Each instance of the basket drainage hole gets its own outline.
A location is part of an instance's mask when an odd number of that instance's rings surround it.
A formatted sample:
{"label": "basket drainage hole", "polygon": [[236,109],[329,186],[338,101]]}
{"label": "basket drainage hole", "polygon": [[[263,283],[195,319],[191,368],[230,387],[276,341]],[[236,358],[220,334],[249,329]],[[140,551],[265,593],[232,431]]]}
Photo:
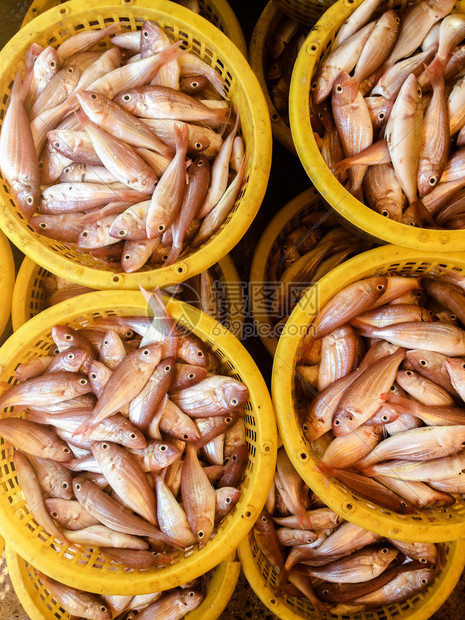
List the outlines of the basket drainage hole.
{"label": "basket drainage hole", "polygon": [[116,275],[114,276],[113,277],[113,282],[118,282],[120,281],[120,277]]}
{"label": "basket drainage hole", "polygon": [[251,511],[249,510],[248,510],[244,513],[246,518],[250,518],[252,515]]}
{"label": "basket drainage hole", "polygon": [[64,15],[68,13],[69,9],[67,7],[63,6],[58,9],[58,13],[61,15]]}
{"label": "basket drainage hole", "polygon": [[311,51],[315,52],[317,50],[317,46],[314,44],[313,43],[310,47]]}
{"label": "basket drainage hole", "polygon": [[181,266],[180,265],[177,269],[178,273],[182,273],[184,272],[184,268]]}
{"label": "basket drainage hole", "polygon": [[276,599],[270,599],[270,601],[269,601],[271,605],[276,605]]}
{"label": "basket drainage hole", "polygon": [[350,512],[354,510],[354,505],[352,503],[348,502],[344,504],[343,507],[345,511]]}
{"label": "basket drainage hole", "polygon": [[308,457],[306,452],[302,452],[300,453],[299,454],[299,458],[301,461],[305,461]]}

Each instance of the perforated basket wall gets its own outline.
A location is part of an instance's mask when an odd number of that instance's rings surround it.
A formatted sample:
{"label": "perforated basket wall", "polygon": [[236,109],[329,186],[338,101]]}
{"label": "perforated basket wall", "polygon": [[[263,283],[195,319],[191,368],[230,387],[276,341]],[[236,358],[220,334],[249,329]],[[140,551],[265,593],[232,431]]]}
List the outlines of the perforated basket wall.
{"label": "perforated basket wall", "polygon": [[11,246],[6,236],[0,232],[0,289],[2,297],[2,304],[0,304],[0,336],[2,335],[10,317],[11,305],[10,307],[15,279],[15,269]]}
{"label": "perforated basket wall", "polygon": [[[248,386],[250,397],[244,407],[245,413],[246,438],[249,452],[249,462],[240,487],[241,497],[233,510],[218,527],[215,536],[199,551],[196,547],[177,563],[160,569],[142,570],[129,569],[104,557],[97,548],[74,552],[66,545],[58,543],[38,526],[25,504],[12,464],[13,448],[0,439],[0,533],[9,545],[28,562],[43,572],[58,580],[81,589],[100,593],[109,592],[120,594],[146,593],[168,589],[195,578],[213,568],[233,551],[252,526],[265,501],[274,470],[277,445],[275,420],[270,397],[263,379],[252,358],[233,335],[207,315],[186,304],[170,299],[167,308],[179,324],[186,327],[203,340],[220,365],[220,372],[242,381]],[[1,367],[0,380],[15,383],[14,370],[20,362],[43,356],[54,347],[50,331],[55,324],[67,324],[74,327],[88,325],[97,317],[116,315],[142,315],[146,313],[146,306],[141,294],[129,291],[99,291],[63,302],[44,311],[30,320],[13,334],[0,350]],[[0,415],[8,415],[9,411],[2,411]]]}
{"label": "perforated basket wall", "polygon": [[[465,246],[465,230],[436,230],[413,227],[391,220],[377,213],[353,197],[336,179],[326,164],[316,144],[310,119],[311,102],[310,93],[313,77],[319,62],[326,54],[340,27],[353,11],[361,4],[362,0],[338,0],[322,16],[309,34],[302,47],[297,58],[292,76],[289,102],[291,130],[298,155],[311,181],[339,216],[345,227],[378,243],[392,243],[400,246],[429,252],[442,251],[461,252]],[[384,0],[380,5],[379,10],[391,8],[404,8],[408,3],[404,0],[400,1]],[[465,2],[461,0],[455,6],[455,11],[465,12]]]}
{"label": "perforated basket wall", "polygon": [[287,203],[270,222],[260,238],[253,257],[250,275],[250,280],[253,284],[253,293],[251,300],[253,314],[260,338],[270,354],[274,355],[279,339],[269,314],[269,296],[267,292],[267,275],[271,258],[276,250],[281,246],[288,235],[300,225],[304,216],[317,210],[323,211],[328,209],[318,192],[313,187],[306,190]]}
{"label": "perforated basket wall", "polygon": [[227,95],[240,115],[242,135],[248,160],[244,182],[235,204],[223,225],[200,247],[190,251],[171,266],[154,269],[145,267],[135,274],[115,273],[101,261],[84,252],[40,235],[32,230],[17,210],[8,186],[0,175],[0,226],[7,236],[28,256],[45,268],[69,280],[97,289],[119,288],[136,289],[141,284],[147,287],[156,285],[163,286],[182,281],[206,269],[225,255],[236,245],[250,225],[260,206],[267,184],[271,162],[271,133],[268,110],[258,82],[244,57],[225,35],[206,20],[185,8],[165,0],[158,0],[156,4],[146,0],[72,0],[40,15],[18,32],[0,52],[0,119],[4,116],[13,80],[18,67],[23,63],[26,51],[33,42],[45,45],[57,45],[78,30],[100,29],[112,23],[123,23],[133,29],[140,28],[145,19],[153,19],[171,32],[173,40],[180,40],[210,65],[217,68],[226,81]]}
{"label": "perforated basket wall", "polygon": [[267,46],[275,30],[279,23],[283,18],[283,14],[273,1],[269,1],[255,26],[250,40],[248,56],[252,68],[259,81],[262,88],[269,111],[273,136],[286,148],[295,155],[297,154],[294,145],[290,128],[277,110],[271,98],[265,75],[267,59]]}
{"label": "perforated basket wall", "polygon": [[279,341],[274,360],[272,379],[272,393],[280,435],[288,455],[302,478],[325,503],[345,519],[373,532],[402,540],[420,542],[442,542],[465,537],[465,501],[458,496],[455,504],[448,508],[438,508],[415,512],[410,515],[401,515],[381,507],[360,497],[332,478],[328,478],[314,469],[319,462],[318,454],[303,435],[295,407],[295,367],[300,355],[302,340],[306,329],[312,322],[320,309],[331,297],[348,284],[375,274],[397,274],[419,276],[427,273],[437,264],[465,275],[465,254],[422,253],[394,246],[384,246],[369,251],[352,258],[333,270],[307,291],[294,310],[285,326]]}
{"label": "perforated basket wall", "polygon": [[[235,14],[226,0],[199,0],[199,5],[201,10],[201,14],[229,37],[245,57],[247,54],[247,48],[242,30]],[[22,23],[22,28],[36,17],[48,10],[66,2],[68,0],[33,0],[28,9]]]}
{"label": "perforated basket wall", "polygon": [[283,12],[300,22],[309,26],[313,26],[318,20],[322,13],[334,3],[334,0],[273,0],[273,3],[277,5]]}
{"label": "perforated basket wall", "polygon": [[[35,568],[18,555],[8,546],[5,551],[8,569],[15,592],[30,620],[68,620],[70,617],[69,613],[63,610],[39,579]],[[234,560],[234,555],[229,559],[225,560],[214,569],[207,582],[205,597],[198,608],[184,617],[188,620],[216,620],[223,611],[232,595],[240,572],[240,562]]]}
{"label": "perforated basket wall", "polygon": [[423,592],[417,594],[401,603],[394,603],[373,608],[351,614],[347,613],[339,614],[316,611],[309,599],[303,597],[299,598],[291,596],[277,596],[275,588],[279,582],[279,576],[257,545],[251,533],[241,543],[238,549],[243,571],[251,587],[264,604],[281,620],[299,620],[303,619],[314,620],[391,620],[395,618],[399,620],[426,620],[432,616],[446,600],[458,582],[464,566],[465,550],[465,541],[453,541],[445,544],[445,564],[439,575],[429,588]]}
{"label": "perforated basket wall", "polygon": [[[25,256],[18,273],[14,285],[11,309],[12,326],[14,331],[47,307],[43,286],[43,280],[51,273]],[[234,263],[231,256],[227,255],[211,267],[215,275],[217,285],[213,294],[218,295],[220,302],[220,322],[238,338],[241,339],[244,319],[244,300],[242,286]]]}

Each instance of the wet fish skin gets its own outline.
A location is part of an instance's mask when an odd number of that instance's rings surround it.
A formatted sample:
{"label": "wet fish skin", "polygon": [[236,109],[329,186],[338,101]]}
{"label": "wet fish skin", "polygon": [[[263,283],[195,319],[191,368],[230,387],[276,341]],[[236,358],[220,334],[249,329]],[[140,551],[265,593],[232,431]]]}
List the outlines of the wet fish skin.
{"label": "wet fish skin", "polygon": [[0,421],[0,435],[8,442],[27,453],[39,457],[48,458],[60,462],[70,461],[72,457],[71,451],[67,444],[56,435],[55,431],[43,425],[22,419],[18,418],[2,418]]}
{"label": "wet fish skin", "polygon": [[181,458],[181,451],[171,442],[151,439],[148,443],[146,447],[137,449],[132,449],[131,452],[137,459],[144,472],[150,471],[155,473],[159,473],[165,468],[175,461]]}
{"label": "wet fish skin", "polygon": [[178,552],[173,552],[167,553],[148,550],[137,550],[107,547],[100,547],[100,550],[112,559],[120,562],[126,566],[136,569],[146,569],[158,566],[162,566],[174,563],[178,560]]}
{"label": "wet fish skin", "polygon": [[94,620],[111,620],[112,616],[108,606],[100,596],[68,586],[47,576],[39,572],[39,578],[54,598],[58,601],[59,605],[73,616],[77,616]]}
{"label": "wet fish skin", "polygon": [[273,520],[267,510],[263,508],[253,528],[253,534],[259,548],[274,568],[278,573],[284,565],[284,560]]}
{"label": "wet fish skin", "polygon": [[70,530],[78,530],[93,525],[101,523],[94,517],[76,500],[71,500],[60,498],[45,498],[45,504],[47,509],[52,517],[63,527]]}
{"label": "wet fish skin", "polygon": [[163,533],[177,541],[180,546],[188,547],[198,541],[191,529],[185,512],[176,499],[171,491],[162,479],[160,475],[154,475],[156,489],[157,505],[157,515],[160,529]]}
{"label": "wet fish skin", "polygon": [[126,549],[147,550],[149,545],[145,540],[136,536],[121,533],[110,529],[103,525],[94,525],[75,531],[65,530],[65,534],[70,541],[81,545],[85,545],[93,547],[97,546],[122,548]]}
{"label": "wet fish skin", "polygon": [[48,459],[35,456],[29,455],[29,460],[33,466],[43,490],[48,496],[61,498],[69,500],[73,497],[72,482],[71,476],[69,470],[59,462]]}
{"label": "wet fish skin", "polygon": [[171,396],[172,401],[176,404],[186,413],[192,417],[209,417],[213,415],[224,415],[235,411],[239,411],[250,395],[247,388],[244,384],[226,376],[214,375],[205,379],[193,386],[180,390]]}

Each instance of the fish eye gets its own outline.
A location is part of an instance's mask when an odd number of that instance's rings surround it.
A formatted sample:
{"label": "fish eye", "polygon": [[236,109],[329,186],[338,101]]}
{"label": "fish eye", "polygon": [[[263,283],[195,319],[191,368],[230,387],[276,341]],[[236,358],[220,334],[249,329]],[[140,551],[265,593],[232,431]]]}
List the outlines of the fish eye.
{"label": "fish eye", "polygon": [[66,334],[65,336],[65,340],[69,340],[68,341],[72,340],[72,338],[71,334]]}
{"label": "fish eye", "polygon": [[303,424],[303,428],[304,432],[308,431],[308,426],[307,424]]}
{"label": "fish eye", "polygon": [[165,230],[165,226],[164,224],[160,224],[158,227],[158,229],[161,233],[162,232]]}
{"label": "fish eye", "polygon": [[189,373],[188,376],[189,379],[193,379],[195,377],[194,373]]}
{"label": "fish eye", "polygon": [[73,360],[75,356],[74,357],[74,353],[70,353],[67,355],[67,359],[72,360]]}
{"label": "fish eye", "polygon": [[382,215],[386,217],[389,217],[389,212],[385,209],[384,208],[381,212]]}
{"label": "fish eye", "polygon": [[450,314],[450,318],[451,320],[455,320],[457,318],[455,314]]}
{"label": "fish eye", "polygon": [[96,98],[97,100],[97,94],[93,93],[91,95],[91,99],[95,100]]}
{"label": "fish eye", "polygon": [[385,288],[384,285],[380,284],[377,286],[377,290],[381,291]]}
{"label": "fish eye", "polygon": [[171,369],[171,365],[167,364],[169,365],[165,366],[164,370],[166,371],[164,372],[169,372]]}
{"label": "fish eye", "polygon": [[53,61],[50,61],[49,65],[51,68],[55,68],[56,64],[56,62],[52,60]]}
{"label": "fish eye", "polygon": [[44,165],[42,161],[39,161],[39,168],[43,168]]}
{"label": "fish eye", "polygon": [[134,433],[130,433],[129,437],[132,439],[135,439],[136,438],[136,434],[133,432]]}
{"label": "fish eye", "polygon": [[71,74],[74,72],[73,68],[71,67],[70,66],[67,70],[68,73]]}
{"label": "fish eye", "polygon": [[106,449],[105,450],[109,448],[109,445],[107,443],[103,443],[102,445],[102,449]]}
{"label": "fish eye", "polygon": [[81,487],[80,483],[76,483],[76,488],[78,491],[82,488]]}
{"label": "fish eye", "polygon": [[[195,594],[195,592],[193,591],[191,591],[188,593],[189,597],[193,597]],[[202,535],[203,537],[203,532]],[[200,536],[200,533],[199,534]]]}
{"label": "fish eye", "polygon": [[165,452],[167,450],[167,446],[166,444],[162,444],[160,447],[160,451]]}
{"label": "fish eye", "polygon": [[46,229],[48,228],[48,224],[44,222],[41,222],[39,225],[39,227],[43,228],[41,229]]}
{"label": "fish eye", "polygon": [[197,165],[199,166],[203,166],[205,164],[205,160],[201,159],[202,160],[199,160]]}
{"label": "fish eye", "polygon": [[322,591],[322,593],[324,596],[328,596],[329,594],[329,590],[326,589]]}
{"label": "fish eye", "polygon": [[266,516],[262,516],[262,519],[261,519],[263,523],[267,523],[268,521],[268,520]]}
{"label": "fish eye", "polygon": [[134,333],[132,330],[127,330],[124,335],[126,339],[127,338],[128,339],[132,337]]}
{"label": "fish eye", "polygon": [[226,504],[230,504],[231,503],[231,499],[229,496],[225,498],[225,502]]}
{"label": "fish eye", "polygon": [[65,174],[66,173],[69,173],[70,171],[70,167],[68,167],[64,169]]}
{"label": "fish eye", "polygon": [[55,348],[53,352],[55,356],[56,355],[59,353],[59,349],[57,348]]}
{"label": "fish eye", "polygon": [[101,606],[100,607],[100,611],[105,612],[107,611],[107,607],[103,605]]}
{"label": "fish eye", "polygon": [[202,145],[200,142],[195,142],[194,147],[197,149],[201,149]]}
{"label": "fish eye", "polygon": [[225,417],[225,422],[228,424],[232,422],[232,418],[231,417],[227,417],[226,419]]}
{"label": "fish eye", "polygon": [[425,367],[427,365],[427,361],[425,360],[420,360],[419,362],[421,366]]}
{"label": "fish eye", "polygon": [[122,98],[124,102],[129,102],[131,99],[132,98],[130,94],[124,94]]}
{"label": "fish eye", "polygon": [[90,233],[86,230],[85,229],[82,233],[83,238],[84,237],[87,237],[89,234]]}
{"label": "fish eye", "polygon": [[[199,531],[197,534],[198,538],[203,538],[204,534],[204,532],[203,531]],[[190,596],[194,594],[189,593]]]}
{"label": "fish eye", "polygon": [[234,399],[231,399],[230,404],[234,406],[238,404],[238,400],[236,398],[232,398]]}
{"label": "fish eye", "polygon": [[420,561],[422,563],[427,563],[427,562],[426,558],[420,558],[419,562]]}
{"label": "fish eye", "polygon": [[413,375],[412,371],[408,370],[407,369],[406,374],[407,376],[411,376]]}
{"label": "fish eye", "polygon": [[437,180],[438,180],[436,176],[433,176],[429,178],[429,184],[430,186],[434,186],[437,182]]}
{"label": "fish eye", "polygon": [[419,87],[419,89],[417,89],[417,95],[420,96],[422,95],[422,91]]}
{"label": "fish eye", "polygon": [[97,374],[95,373],[91,373],[91,377],[94,381],[97,377]]}
{"label": "fish eye", "polygon": [[427,582],[427,581],[424,577],[421,581],[421,582],[424,586]]}
{"label": "fish eye", "polygon": [[144,356],[148,356],[150,352],[148,349],[144,349],[142,353]]}
{"label": "fish eye", "polygon": [[314,90],[316,89],[317,85],[316,81],[315,83],[314,81],[311,86],[311,89]]}
{"label": "fish eye", "polygon": [[142,33],[142,35],[145,37],[143,38],[148,38],[149,34],[148,34],[147,30],[143,30]]}
{"label": "fish eye", "polygon": [[199,351],[198,350],[197,355],[199,358],[204,357],[203,353],[202,351]]}
{"label": "fish eye", "polygon": [[383,415],[382,417],[382,421],[386,421],[384,422],[388,421],[388,417],[387,415]]}
{"label": "fish eye", "polygon": [[395,391],[395,387],[396,386],[392,385],[391,384],[390,391],[394,392]]}
{"label": "fish eye", "polygon": [[102,342],[106,345],[110,344],[109,343],[108,339],[106,339]]}
{"label": "fish eye", "polygon": [[191,87],[195,88],[199,87],[200,84],[198,83],[200,82],[194,81],[192,82],[191,83]]}
{"label": "fish eye", "polygon": [[63,452],[66,454],[69,454],[70,452],[70,448],[66,446],[66,447],[63,448]]}
{"label": "fish eye", "polygon": [[55,511],[51,513],[51,515],[53,518],[57,518],[59,515],[57,514],[59,513]]}
{"label": "fish eye", "polygon": [[131,254],[127,253],[124,257],[125,260],[129,260],[131,258]]}
{"label": "fish eye", "polygon": [[341,93],[343,90],[342,86],[340,85],[339,84],[336,88],[336,91],[339,93]]}
{"label": "fish eye", "polygon": [[378,115],[378,120],[384,120],[385,116],[385,113],[384,112],[380,112]]}
{"label": "fish eye", "polygon": [[33,197],[29,195],[28,197],[27,195],[26,201],[28,205],[32,205],[33,203]]}
{"label": "fish eye", "polygon": [[382,551],[383,555],[384,554],[388,552],[388,548],[383,548]]}
{"label": "fish eye", "polygon": [[187,441],[189,439],[189,435],[187,434],[183,434],[182,437],[182,439]]}
{"label": "fish eye", "polygon": [[80,384],[82,385],[86,385],[88,382],[88,380],[84,378],[80,379]]}
{"label": "fish eye", "polygon": [[119,231],[118,230],[118,235],[121,237],[127,236],[128,232],[128,231],[123,229]]}
{"label": "fish eye", "polygon": [[57,149],[59,149],[61,144],[59,141],[55,141],[53,146]]}
{"label": "fish eye", "polygon": [[68,484],[67,482],[63,482],[62,485],[63,488],[66,489],[68,488]]}
{"label": "fish eye", "polygon": [[337,418],[334,422],[335,427],[336,426],[339,426],[340,424],[340,422]]}

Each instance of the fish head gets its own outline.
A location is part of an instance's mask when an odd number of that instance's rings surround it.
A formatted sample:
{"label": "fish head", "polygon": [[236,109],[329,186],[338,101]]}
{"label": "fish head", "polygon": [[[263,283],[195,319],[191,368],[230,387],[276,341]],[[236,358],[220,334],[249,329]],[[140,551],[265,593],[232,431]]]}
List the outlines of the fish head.
{"label": "fish head", "polygon": [[52,337],[60,352],[67,349],[72,348],[78,348],[77,345],[76,331],[72,328],[66,325],[55,325],[52,329]]}
{"label": "fish head", "polygon": [[427,587],[435,579],[436,575],[436,571],[431,568],[422,568],[411,572],[407,574],[407,581],[413,586],[417,589],[423,589]]}
{"label": "fish head", "polygon": [[93,488],[93,483],[78,475],[73,478],[72,485],[74,493],[76,497],[81,504],[83,503],[88,495],[89,491]]}
{"label": "fish head", "polygon": [[[139,349],[138,358],[141,364],[148,364],[154,366],[156,366],[161,357],[161,346],[158,344],[150,344]],[[166,372],[170,372],[174,366],[175,360],[171,358],[163,361],[166,365]]]}
{"label": "fish head", "polygon": [[222,487],[216,490],[216,502],[217,506],[218,514],[222,517],[229,513],[239,500],[241,494],[240,490],[234,487]]}
{"label": "fish head", "polygon": [[394,103],[394,100],[388,100],[382,96],[373,96],[365,98],[365,99],[373,126],[376,129],[381,129],[387,121]]}
{"label": "fish head", "polygon": [[38,182],[31,177],[27,179],[24,175],[21,179],[11,181],[11,187],[18,205],[18,207],[22,214],[28,219],[33,215],[40,203],[40,186]]}
{"label": "fish head", "polygon": [[401,97],[402,90],[405,97],[406,108],[405,113],[409,114],[410,109],[416,109],[420,106],[422,110],[422,90],[420,85],[416,77],[412,72],[407,78],[402,87],[401,91],[397,97]]}
{"label": "fish head", "polygon": [[121,443],[126,446],[132,449],[144,449],[147,445],[147,441],[142,431],[141,431],[127,419],[123,417],[118,424],[118,435]]}
{"label": "fish head", "polygon": [[347,72],[342,71],[334,83],[332,94],[332,101],[334,101],[337,106],[346,106],[351,104],[357,96],[359,89],[358,81],[350,76]]}
{"label": "fish head", "polygon": [[92,390],[97,394],[99,394],[105,385],[112,373],[113,372],[102,363],[94,359],[89,366],[88,373],[89,380],[92,386]]}
{"label": "fish head", "polygon": [[193,75],[182,77],[180,81],[181,91],[187,93],[185,94],[194,95],[200,93],[209,85],[209,79],[204,75],[197,74]]}
{"label": "fish head", "polygon": [[336,437],[341,436],[350,432],[354,431],[358,425],[352,413],[345,411],[341,411],[336,414],[333,419],[332,424],[332,429],[333,433]]}
{"label": "fish head", "polygon": [[34,65],[34,75],[39,82],[49,82],[56,73],[57,73],[60,62],[59,56],[57,50],[49,45],[38,56]]}
{"label": "fish head", "polygon": [[67,371],[72,372],[78,372],[79,369],[84,362],[87,356],[87,352],[82,349],[76,348],[72,348],[66,351],[65,351],[60,354],[63,358],[63,363]]}
{"label": "fish head", "polygon": [[103,242],[105,238],[105,229],[97,224],[85,226],[78,236],[77,245],[81,248],[87,248],[100,247],[105,244]]}
{"label": "fish head", "polygon": [[237,410],[243,406],[249,397],[249,390],[245,384],[232,379],[224,382],[222,385],[222,395],[228,409],[232,411]]}
{"label": "fish head", "polygon": [[128,213],[124,212],[116,217],[111,226],[109,230],[110,236],[120,239],[126,239],[132,230],[135,228],[134,223],[134,215],[130,212]]}
{"label": "fish head", "polygon": [[[210,164],[208,158],[204,155],[198,155],[193,161],[189,167],[187,173],[189,177],[190,182],[201,177],[206,177],[208,180],[206,181],[207,185],[208,183],[210,176]],[[197,150],[202,150],[210,145],[210,141],[208,141],[208,145],[204,146],[203,148]],[[202,139],[205,140],[205,138]]]}
{"label": "fish head", "polygon": [[209,363],[208,349],[200,339],[192,334],[189,334],[181,338],[179,353],[179,357],[189,364],[195,365],[207,368]]}
{"label": "fish head", "polygon": [[183,613],[187,613],[194,610],[199,606],[203,599],[203,595],[199,592],[194,590],[188,590],[186,591],[182,591],[179,595],[180,600],[184,606]]}
{"label": "fish head", "polygon": [[169,44],[169,40],[164,30],[155,22],[148,20],[144,22],[141,31],[141,41],[140,48],[141,58],[143,58],[161,51]]}
{"label": "fish head", "polygon": [[197,540],[199,547],[200,548],[207,544],[210,538],[214,528],[214,523],[208,516],[204,515],[197,514],[195,519],[196,523],[196,527],[192,530]]}
{"label": "fish head", "polygon": [[418,184],[419,194],[422,199],[426,194],[432,191],[439,181],[441,174],[440,170],[436,169],[438,167],[431,164],[426,167],[420,167],[418,178]]}
{"label": "fish head", "polygon": [[99,113],[103,111],[106,106],[108,99],[102,95],[89,91],[81,90],[76,92],[76,96],[82,108],[86,114],[91,113],[94,115]]}
{"label": "fish head", "polygon": [[139,114],[142,110],[141,108],[142,102],[140,94],[134,89],[130,89],[122,91],[113,98],[113,102],[119,105],[126,110],[133,113],[137,112]]}
{"label": "fish head", "polygon": [[[45,498],[45,505],[49,513],[53,518],[58,520],[70,516],[69,513],[73,508],[74,504],[69,503],[68,500],[64,500],[61,498]],[[78,515],[73,514],[74,517]]]}
{"label": "fish head", "polygon": [[377,549],[373,553],[373,563],[382,566],[388,566],[397,556],[399,552],[396,548],[390,545],[386,544]]}

